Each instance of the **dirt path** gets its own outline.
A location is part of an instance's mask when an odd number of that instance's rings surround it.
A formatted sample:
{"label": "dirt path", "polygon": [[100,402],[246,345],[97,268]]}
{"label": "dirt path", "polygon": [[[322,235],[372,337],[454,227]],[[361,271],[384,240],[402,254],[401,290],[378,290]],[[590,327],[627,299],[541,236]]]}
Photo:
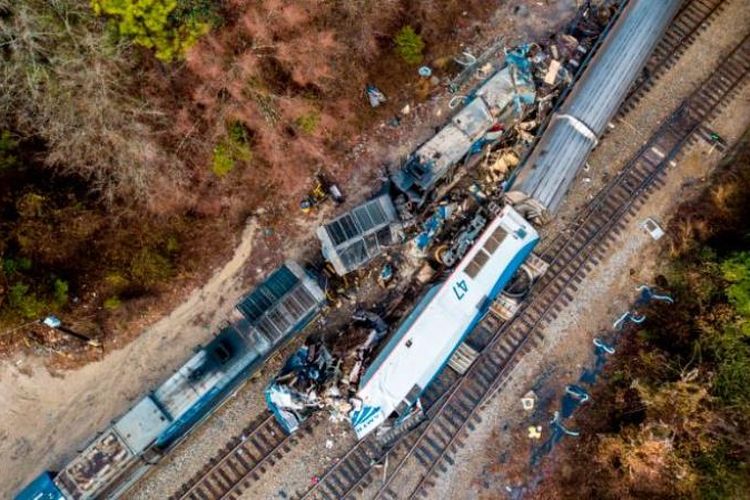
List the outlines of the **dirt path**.
{"label": "dirt path", "polygon": [[60,466],[99,431],[144,393],[167,376],[187,358],[193,348],[209,339],[235,302],[245,289],[242,282],[243,269],[253,249],[258,227],[252,220],[247,224],[232,257],[203,287],[192,292],[185,302],[125,347],[109,354],[104,359],[62,375],[52,375],[44,368],[42,359],[18,358],[14,363],[0,366],[0,407],[4,409],[0,431],[0,497],[7,497],[44,468]]}

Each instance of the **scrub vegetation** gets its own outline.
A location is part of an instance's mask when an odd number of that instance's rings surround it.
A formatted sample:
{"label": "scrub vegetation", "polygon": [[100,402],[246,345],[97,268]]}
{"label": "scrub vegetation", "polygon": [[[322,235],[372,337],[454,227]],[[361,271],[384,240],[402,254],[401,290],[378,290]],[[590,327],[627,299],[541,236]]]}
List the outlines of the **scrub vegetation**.
{"label": "scrub vegetation", "polygon": [[578,441],[571,440],[556,473],[545,484],[564,498],[744,498],[750,489],[750,341],[750,226],[746,217],[750,210],[750,145],[746,142],[744,151],[736,155],[733,165],[715,175],[710,188],[697,200],[686,202],[670,225],[672,240],[667,257],[672,257],[659,281],[663,288],[670,290],[677,302],[673,305],[657,304],[645,311],[649,319],[635,336],[625,337],[603,379],[591,396],[595,403],[582,408],[577,418],[578,426],[586,431]]}
{"label": "scrub vegetation", "polygon": [[[20,346],[45,347],[44,340],[16,327],[54,312],[65,322],[85,318],[85,333],[105,342],[141,328],[146,310],[151,318],[175,304],[180,291],[191,289],[230,254],[239,228],[259,207],[274,215],[274,233],[281,234],[319,166],[324,164],[334,176],[348,177],[354,164],[345,160],[360,132],[394,114],[403,102],[428,97],[411,63],[449,60],[485,28],[484,17],[497,7],[479,0],[434,2],[350,0],[262,0],[251,2],[232,0],[0,0],[0,262],[0,355]],[[384,106],[371,110],[362,90],[368,82],[376,85],[390,98]]]}

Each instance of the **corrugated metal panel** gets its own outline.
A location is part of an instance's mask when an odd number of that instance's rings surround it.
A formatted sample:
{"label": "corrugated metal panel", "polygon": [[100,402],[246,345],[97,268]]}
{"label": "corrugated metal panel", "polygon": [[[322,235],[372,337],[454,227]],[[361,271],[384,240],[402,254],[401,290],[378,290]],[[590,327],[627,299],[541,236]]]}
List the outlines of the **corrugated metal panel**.
{"label": "corrugated metal panel", "polygon": [[[276,271],[238,304],[237,309],[243,316],[233,322],[234,329],[246,338],[251,348],[262,356],[268,353],[273,347],[299,328],[303,322],[326,301],[324,293],[313,279],[297,264],[290,261]],[[331,238],[342,239],[348,234],[361,234],[361,228],[352,216],[345,225],[339,226],[332,233]],[[371,218],[379,217],[378,213],[370,213]]]}
{"label": "corrugated metal panel", "polygon": [[237,306],[250,321],[254,321],[260,318],[264,313],[267,310],[290,290],[299,282],[299,278],[290,270],[288,266],[282,266],[273,273],[251,293],[246,296],[239,302]]}
{"label": "corrugated metal panel", "polygon": [[[626,96],[630,87],[647,61],[651,53],[681,5],[681,0],[631,0],[598,52],[591,61],[560,111],[555,117],[534,151],[524,163],[513,188],[530,196],[538,201],[552,213],[556,212],[570,186],[596,144],[595,138],[600,136]],[[566,114],[581,122],[577,128],[572,119],[565,119]],[[590,133],[583,133],[587,127]]]}
{"label": "corrugated metal panel", "polygon": [[360,267],[382,253],[385,247],[394,243],[394,231],[398,231],[397,215],[389,195],[382,195],[355,208],[321,227],[317,231],[318,238],[321,240],[323,256],[331,263],[338,274],[343,275]]}

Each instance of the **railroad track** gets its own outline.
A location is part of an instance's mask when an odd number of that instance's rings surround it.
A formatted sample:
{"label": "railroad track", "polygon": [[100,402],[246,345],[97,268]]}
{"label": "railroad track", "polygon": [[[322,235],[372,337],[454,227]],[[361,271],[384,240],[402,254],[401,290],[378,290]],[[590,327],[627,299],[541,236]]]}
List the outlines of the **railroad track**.
{"label": "railroad track", "polygon": [[626,97],[625,102],[618,111],[617,118],[621,119],[635,107],[640,100],[653,86],[666,71],[672,68],[677,61],[694,41],[701,32],[707,29],[718,15],[724,10],[727,0],[690,0],[683,6],[654,50],[641,75],[632,86]]}
{"label": "railroad track", "polygon": [[[234,497],[253,483],[277,460],[294,446],[304,434],[311,432],[311,422],[304,422],[299,432],[292,436],[285,435],[272,418],[270,413],[266,412],[247,427],[241,434],[231,439],[218,454],[195,475],[180,487],[172,499],[217,499]],[[667,64],[672,65],[693,41],[699,32],[706,28],[723,7],[725,0],[690,0],[682,9],[647,64],[647,68],[651,68],[635,85],[622,107],[632,106],[651,86],[661,73],[660,66]],[[345,459],[370,464],[384,460],[383,447],[379,444],[364,440],[359,443],[341,459],[342,467]],[[461,379],[449,369],[428,388],[425,397],[428,406],[439,403]],[[502,322],[499,318],[489,315],[473,335],[475,344],[485,346],[492,338]],[[546,246],[552,253],[545,251],[544,257],[555,262],[553,255],[564,250],[553,247],[560,242],[556,239]],[[557,264],[553,264],[548,272],[536,286],[537,290],[543,286],[547,276],[554,275]],[[394,455],[408,440],[386,450],[386,454]],[[326,473],[319,484],[322,489],[330,474]],[[364,479],[358,476],[355,487],[360,487]],[[595,264],[597,256],[593,256],[590,262]],[[506,341],[505,348],[510,349],[510,344]],[[331,478],[335,482],[340,480]]]}
{"label": "railroad track", "polygon": [[745,38],[708,79],[665,121],[642,149],[584,210],[575,227],[550,243],[543,256],[550,262],[550,269],[535,286],[531,295],[514,319],[496,328],[496,318],[490,318],[479,328],[495,332],[465,376],[447,382],[440,377],[435,381],[445,388],[426,412],[430,418],[390,448],[380,450],[374,437],[360,442],[322,476],[317,484],[298,495],[302,498],[346,498],[360,494],[381,475],[382,480],[373,497],[410,498],[426,494],[439,474],[453,464],[453,456],[480,418],[478,412],[507,382],[513,369],[524,355],[532,349],[541,338],[541,328],[554,319],[572,297],[583,278],[604,256],[628,221],[654,191],[664,184],[667,168],[686,146],[703,139],[714,141],[705,124],[726,105],[746,82],[750,69],[750,38]]}
{"label": "railroad track", "polygon": [[302,435],[287,435],[270,412],[266,412],[246,427],[243,433],[229,441],[217,457],[213,459],[195,476],[182,485],[179,491],[170,498],[174,500],[196,500],[232,498],[240,494],[245,487],[258,480],[262,474],[280,458],[282,454],[288,452]]}

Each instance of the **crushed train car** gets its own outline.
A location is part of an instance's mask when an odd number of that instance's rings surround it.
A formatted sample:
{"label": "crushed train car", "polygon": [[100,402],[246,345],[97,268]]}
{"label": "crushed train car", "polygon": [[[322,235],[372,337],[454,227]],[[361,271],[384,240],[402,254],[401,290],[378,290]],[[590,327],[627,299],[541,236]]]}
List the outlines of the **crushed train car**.
{"label": "crushed train car", "polygon": [[267,387],[265,391],[265,399],[268,407],[286,432],[291,433],[297,430],[301,422],[324,407],[332,399],[340,395],[336,383],[340,375],[339,366],[340,362],[334,358],[324,343],[309,342],[290,356],[281,371]]}
{"label": "crushed train car", "polygon": [[345,420],[352,407],[350,401],[363,370],[365,359],[387,332],[387,325],[379,315],[373,312],[357,309],[352,316],[352,322],[344,335],[343,345],[333,340],[333,349],[320,337],[307,339],[306,343],[289,357],[280,371],[267,386],[265,392],[266,405],[284,430],[289,433],[295,432],[303,422],[315,413],[324,410],[328,412],[332,420],[339,421]]}
{"label": "crushed train car", "polygon": [[497,131],[502,129],[499,124],[509,124],[522,118],[527,108],[535,102],[536,92],[531,70],[531,64],[526,58],[528,46],[523,46],[509,52],[506,58],[506,66],[486,81],[473,93],[465,106],[434,136],[416,150],[409,158],[400,170],[393,174],[391,178],[395,186],[408,196],[409,200],[419,205],[425,202],[427,196],[441,179],[449,176],[451,172],[472,149],[479,142],[485,139],[486,134],[498,126]]}

